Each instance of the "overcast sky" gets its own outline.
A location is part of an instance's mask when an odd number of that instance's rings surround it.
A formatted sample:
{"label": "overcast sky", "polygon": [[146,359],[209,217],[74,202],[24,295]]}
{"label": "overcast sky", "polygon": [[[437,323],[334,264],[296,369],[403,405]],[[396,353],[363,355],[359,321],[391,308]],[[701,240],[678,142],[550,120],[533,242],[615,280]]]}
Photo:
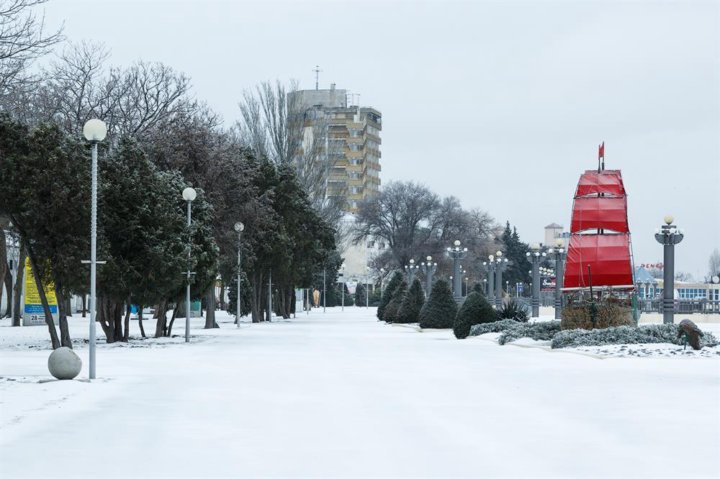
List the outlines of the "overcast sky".
{"label": "overcast sky", "polygon": [[243,91],[265,80],[299,80],[301,88],[314,89],[314,66],[320,64],[320,88],[328,88],[331,82],[360,95],[360,103],[383,112],[381,181],[411,180],[423,183],[442,196],[457,195],[465,208],[482,208],[502,223],[509,219],[525,242],[543,241],[543,226],[553,222],[569,227],[573,193],[581,171],[597,167],[597,144],[606,141],[606,168],[621,169],[629,195],[629,216],[636,264],[662,261],[662,249],[653,236],[664,215],[673,214],[679,227],[685,229],[685,240],[676,248],[676,269],[704,278],[712,249],[720,247],[720,9],[718,1],[652,2],[527,1],[421,2],[361,1],[357,2],[143,1],[51,0],[44,10],[50,27],[65,22],[65,34],[70,41],[97,40],[112,50],[111,63],[125,66],[136,60],[161,61],[191,76],[196,97],[205,100],[231,124],[238,116],[237,103]]}

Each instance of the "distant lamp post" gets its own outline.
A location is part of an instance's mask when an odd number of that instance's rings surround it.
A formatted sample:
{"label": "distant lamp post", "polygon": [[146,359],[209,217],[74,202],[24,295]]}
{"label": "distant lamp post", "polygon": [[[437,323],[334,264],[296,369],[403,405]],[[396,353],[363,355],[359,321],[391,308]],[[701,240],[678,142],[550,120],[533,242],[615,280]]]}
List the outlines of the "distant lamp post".
{"label": "distant lamp post", "polygon": [[682,231],[672,224],[674,219],[671,215],[667,215],[664,219],[665,223],[660,230],[656,230],[655,238],[657,242],[664,246],[664,266],[663,299],[662,303],[663,307],[663,324],[674,324],[674,247],[682,241],[684,236]]}
{"label": "distant lamp post", "polygon": [[427,262],[422,262],[421,267],[422,271],[425,276],[426,285],[425,286],[426,298],[429,298],[432,286],[432,277],[435,272],[437,268],[437,263],[432,261],[432,256],[427,256],[426,259]]}
{"label": "distant lamp post", "polygon": [[[189,342],[190,323],[191,305],[190,297],[191,291],[191,276],[194,274],[191,270],[192,235],[189,235],[188,256],[188,267],[186,281],[187,279],[186,294],[186,313],[185,336],[185,342]],[[195,200],[197,195],[196,190],[190,187],[188,187],[183,190],[182,195],[183,199],[187,202],[187,224],[189,232],[190,232],[192,214],[191,203]]]}
{"label": "distant lamp post", "polygon": [[91,269],[90,302],[90,306],[91,315],[89,327],[89,379],[96,379],[96,331],[95,327],[96,319],[96,278],[97,256],[97,192],[98,184],[97,171],[98,167],[97,152],[97,144],[105,139],[107,132],[107,128],[104,122],[98,119],[91,119],[84,124],[83,131],[83,135],[91,144],[91,256],[90,263]]}
{"label": "distant lamp post", "polygon": [[532,264],[532,303],[531,301],[532,308],[531,317],[539,317],[539,306],[540,286],[541,284],[539,266],[541,262],[545,257],[546,253],[540,251],[540,247],[537,243],[531,244],[531,252],[527,252],[526,255]]}
{"label": "distant lamp post", "polygon": [[495,263],[496,261],[495,269],[496,275],[495,284],[496,288],[495,303],[496,308],[499,309],[502,307],[502,300],[503,296],[502,287],[502,272],[506,269],[508,261],[507,258],[502,258],[502,251],[497,251],[496,256]]}
{"label": "distant lamp post", "polygon": [[467,247],[461,249],[461,243],[459,240],[455,240],[453,246],[447,248],[447,253],[453,260],[453,295],[456,302],[460,302],[462,299],[461,285],[462,279],[460,269],[460,260],[466,257],[467,251]]}
{"label": "distant lamp post", "polygon": [[384,268],[380,268],[380,292],[382,297],[383,289],[383,284],[386,271]]}
{"label": "distant lamp post", "polygon": [[488,301],[491,305],[495,305],[495,276],[496,264],[494,255],[488,255],[488,262],[483,262],[483,266],[486,268],[487,276],[487,293],[486,293]]}
{"label": "distant lamp post", "polygon": [[234,229],[238,234],[238,242],[237,265],[237,293],[236,308],[237,328],[240,328],[241,306],[241,236],[244,229],[244,225],[241,221],[234,224]]}
{"label": "distant lamp post", "polygon": [[414,259],[410,259],[409,261],[409,265],[405,265],[405,267],[404,268],[407,274],[408,278],[408,285],[410,285],[413,281],[415,273],[419,267],[419,265],[416,265]]}
{"label": "distant lamp post", "polygon": [[341,311],[344,311],[344,301],[345,293],[344,295],[345,285],[345,278],[344,274],[345,270],[345,264],[342,264],[341,268],[342,274],[341,272],[342,277],[341,296],[342,294]]}
{"label": "distant lamp post", "polygon": [[370,268],[366,267],[365,285],[366,299],[366,309],[369,308],[369,278]]}
{"label": "distant lamp post", "polygon": [[555,263],[556,278],[555,279],[555,295],[554,299],[555,319],[559,321],[562,317],[562,309],[563,307],[562,294],[561,290],[563,285],[564,263],[564,258],[565,252],[562,246],[563,244],[562,239],[558,239],[556,242],[556,247],[552,248],[548,251],[553,258]]}
{"label": "distant lamp post", "polygon": [[483,286],[486,297],[487,297],[488,293],[488,282],[487,278],[484,278],[483,281]]}

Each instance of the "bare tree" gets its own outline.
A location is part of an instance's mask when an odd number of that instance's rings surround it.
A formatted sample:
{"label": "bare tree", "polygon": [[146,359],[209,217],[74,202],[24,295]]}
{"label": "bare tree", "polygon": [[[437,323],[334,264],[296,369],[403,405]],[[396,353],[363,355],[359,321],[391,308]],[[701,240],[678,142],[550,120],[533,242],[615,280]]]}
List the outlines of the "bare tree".
{"label": "bare tree", "polygon": [[709,258],[708,264],[709,272],[709,276],[711,280],[713,276],[720,276],[720,250],[715,248]]}
{"label": "bare tree", "polygon": [[27,72],[28,67],[34,60],[48,52],[51,47],[62,40],[62,27],[53,32],[46,32],[44,16],[37,13],[35,8],[48,0],[0,0],[0,96],[6,96],[11,90],[27,86],[31,80]]}

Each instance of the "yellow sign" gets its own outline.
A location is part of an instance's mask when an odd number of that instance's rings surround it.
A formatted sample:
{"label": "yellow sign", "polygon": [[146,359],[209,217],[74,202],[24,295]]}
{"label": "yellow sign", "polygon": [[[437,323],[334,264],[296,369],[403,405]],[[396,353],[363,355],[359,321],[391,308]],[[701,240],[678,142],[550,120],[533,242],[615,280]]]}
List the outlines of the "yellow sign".
{"label": "yellow sign", "polygon": [[[25,267],[24,309],[24,313],[30,318],[30,321],[39,321],[44,322],[44,311],[29,258],[26,258]],[[44,283],[43,286],[49,305],[51,313],[56,317],[58,313],[58,305],[53,282],[48,283]]]}

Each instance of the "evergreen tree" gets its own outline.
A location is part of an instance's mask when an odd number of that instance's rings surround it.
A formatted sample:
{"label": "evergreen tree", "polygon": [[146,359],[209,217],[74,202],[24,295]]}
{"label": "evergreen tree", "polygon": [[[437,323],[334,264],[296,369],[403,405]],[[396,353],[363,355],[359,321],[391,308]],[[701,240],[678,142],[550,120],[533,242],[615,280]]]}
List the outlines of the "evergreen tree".
{"label": "evergreen tree", "polygon": [[394,293],[397,288],[402,281],[402,274],[399,272],[395,272],[388,283],[383,290],[379,306],[378,305],[377,316],[380,321],[384,320],[384,312],[387,306],[391,300]]}
{"label": "evergreen tree", "polygon": [[355,301],[354,301],[356,306],[366,306],[366,288],[364,284],[358,283],[355,293]]}
{"label": "evergreen tree", "polygon": [[478,324],[492,322],[498,319],[495,311],[483,295],[477,292],[471,292],[466,298],[456,315],[453,327],[453,331],[457,339],[464,339],[469,335],[471,326]]}
{"label": "evergreen tree", "polygon": [[383,315],[384,321],[391,323],[398,322],[397,314],[404,299],[407,294],[407,281],[402,280],[394,292],[392,298],[386,307]]}
{"label": "evergreen tree", "polygon": [[425,304],[420,311],[419,320],[421,328],[435,328],[439,329],[452,327],[454,319],[457,313],[457,305],[454,299],[448,282],[444,280],[438,280],[433,286],[430,296]]}
{"label": "evergreen tree", "polygon": [[418,322],[421,309],[424,303],[424,295],[421,283],[418,279],[415,279],[412,284],[408,292],[405,296],[397,313],[397,323],[414,323]]}
{"label": "evergreen tree", "polygon": [[509,220],[502,235],[502,241],[505,247],[505,256],[509,262],[503,274],[503,279],[507,281],[512,285],[519,283],[529,284],[531,280],[530,275],[528,272],[533,267],[527,258],[526,253],[530,250],[528,245],[520,241],[519,236],[515,227],[511,228]]}

